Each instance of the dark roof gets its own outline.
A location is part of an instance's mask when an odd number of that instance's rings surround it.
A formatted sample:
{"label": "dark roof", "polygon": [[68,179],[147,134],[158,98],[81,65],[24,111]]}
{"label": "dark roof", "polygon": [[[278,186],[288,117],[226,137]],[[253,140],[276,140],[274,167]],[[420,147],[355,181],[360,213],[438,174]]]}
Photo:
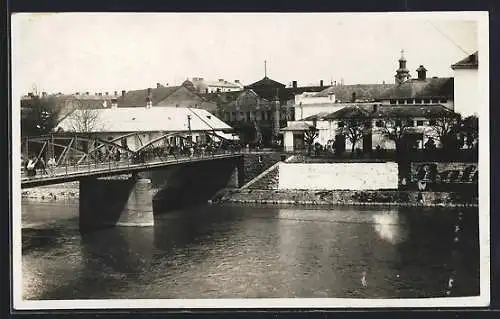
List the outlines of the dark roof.
{"label": "dark roof", "polygon": [[413,79],[406,81],[399,85],[394,85],[390,88],[387,89],[379,95],[379,99],[415,98],[432,98],[438,97],[453,98],[454,94],[454,78],[442,78],[434,77],[432,78],[426,78],[425,80]]}
{"label": "dark roof", "polygon": [[[148,96],[148,89],[142,89],[140,90],[134,90],[126,92],[125,96],[119,99],[118,103],[120,107],[129,107],[146,106],[146,99]],[[161,101],[165,100],[168,96],[172,94],[182,86],[173,86],[169,87],[151,88],[152,100],[152,104],[155,105]]]}
{"label": "dark roof", "polygon": [[356,95],[356,100],[374,101],[385,91],[395,86],[395,84],[358,84],[354,85],[339,85],[331,86],[318,93],[317,97],[318,96],[323,96],[325,97],[331,94],[335,94],[335,100],[342,102],[346,102],[351,101],[353,93],[357,94]]}
{"label": "dark roof", "polygon": [[325,119],[344,119],[367,118],[398,118],[415,117],[434,118],[446,116],[453,116],[455,113],[442,105],[438,104],[403,105],[399,106],[385,105],[369,105],[365,104],[363,105],[357,105],[349,106],[323,117]]}
{"label": "dark roof", "polygon": [[315,127],[304,122],[292,122],[288,124],[287,127],[280,129],[280,131],[306,131],[311,129]]}
{"label": "dark roof", "polygon": [[301,120],[307,121],[320,120],[322,120],[323,119],[330,114],[332,113],[328,112],[320,112],[320,113],[313,115],[307,117]]}
{"label": "dark roof", "polygon": [[260,80],[245,87],[246,88],[252,88],[265,86],[270,87],[280,87],[285,88],[285,85],[269,78],[266,75],[264,78]]}
{"label": "dark roof", "polygon": [[452,69],[477,69],[478,67],[478,51],[476,51],[476,52],[470,55],[456,63],[451,66]]}

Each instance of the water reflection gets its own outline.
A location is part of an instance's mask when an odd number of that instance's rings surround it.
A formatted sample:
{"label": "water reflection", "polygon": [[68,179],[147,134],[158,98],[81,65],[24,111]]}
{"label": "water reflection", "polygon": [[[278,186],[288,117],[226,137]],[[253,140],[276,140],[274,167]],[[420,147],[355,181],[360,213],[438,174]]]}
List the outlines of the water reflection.
{"label": "water reflection", "polygon": [[406,229],[404,223],[404,216],[397,211],[391,210],[392,211],[387,211],[376,213],[372,216],[373,218],[373,224],[376,232],[379,237],[384,240],[392,244],[398,244],[402,242],[406,239]]}
{"label": "water reflection", "polygon": [[[74,208],[52,206],[40,209],[52,210],[51,216],[56,216],[59,208],[61,217],[56,230],[45,230],[34,234],[46,236],[46,240],[33,239],[34,233],[23,231],[23,240],[32,244],[23,253],[23,272],[25,297],[35,299],[137,298],[235,298],[332,297],[387,298],[445,296],[451,274],[454,280],[454,295],[472,295],[478,292],[478,259],[477,226],[477,211],[469,211],[463,214],[464,220],[460,225],[460,242],[454,245],[457,211],[431,212],[381,208],[339,207],[328,209],[271,208],[240,206],[202,206],[186,208],[155,216],[155,227],[120,227],[99,231],[81,236],[71,221],[66,218]],[[30,222],[29,216],[24,216],[26,223]]]}

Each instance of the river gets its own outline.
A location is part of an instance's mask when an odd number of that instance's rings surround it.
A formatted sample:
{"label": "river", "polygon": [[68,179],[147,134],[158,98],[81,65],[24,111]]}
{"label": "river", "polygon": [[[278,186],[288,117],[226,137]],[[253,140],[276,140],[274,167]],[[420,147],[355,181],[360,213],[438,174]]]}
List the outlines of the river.
{"label": "river", "polygon": [[45,202],[25,199],[22,204],[22,242],[23,298],[31,300],[119,298],[251,298],[256,297],[277,298],[308,297],[321,298],[402,298],[479,295],[478,209],[353,207],[316,208],[240,206],[234,205],[200,205],[155,216],[155,227],[118,227],[98,231],[82,236],[78,230],[78,200]]}

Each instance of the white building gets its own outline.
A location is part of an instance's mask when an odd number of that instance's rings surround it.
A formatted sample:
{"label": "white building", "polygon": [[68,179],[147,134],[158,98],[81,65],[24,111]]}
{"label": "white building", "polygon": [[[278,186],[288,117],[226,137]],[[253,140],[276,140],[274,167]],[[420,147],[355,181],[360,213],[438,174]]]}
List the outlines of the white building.
{"label": "white building", "polygon": [[234,82],[230,82],[223,79],[219,79],[216,81],[205,80],[204,78],[197,77],[193,77],[191,81],[198,93],[209,93],[226,92],[241,91],[244,87],[239,80],[234,80]]}
{"label": "white building", "polygon": [[302,120],[308,117],[315,115],[319,113],[331,113],[343,108],[336,104],[335,95],[332,93],[326,95],[324,94],[320,94],[317,92],[304,92],[304,93],[295,95],[294,100],[294,112],[296,120]]}
{"label": "white building", "polygon": [[454,83],[455,81],[454,97],[455,111],[463,115],[464,117],[472,115],[477,112],[477,104],[480,99],[478,82],[478,52],[475,53],[452,65],[451,67],[454,72]]}
{"label": "white building", "polygon": [[[89,133],[104,140],[120,140],[121,145],[135,151],[155,139],[170,133],[175,136],[159,141],[159,143],[167,143],[171,145],[179,145],[182,138],[191,135],[193,141],[203,143],[209,134],[213,140],[228,139],[233,139],[231,127],[207,111],[202,109],[169,107],[162,107],[125,107],[121,108],[115,107],[103,109],[78,109],[62,120],[55,129],[67,132]],[[139,133],[128,137],[129,133]]]}
{"label": "white building", "polygon": [[395,149],[395,142],[386,136],[386,127],[399,122],[406,121],[403,125],[406,135],[415,141],[416,147],[423,148],[426,142],[431,138],[435,141],[436,147],[440,147],[438,138],[433,127],[436,118],[450,116],[454,113],[446,107],[438,104],[430,105],[415,105],[399,106],[375,104],[344,105],[341,110],[328,114],[321,113],[307,118],[303,121],[290,121],[286,128],[282,128],[284,148],[286,152],[303,148],[304,133],[315,121],[318,132],[318,136],[315,141],[326,147],[331,146],[333,141],[341,144],[340,149],[350,150],[353,146],[343,130],[348,120],[366,118],[367,130],[363,136],[359,138],[354,148],[359,148],[366,152],[373,150],[379,147],[383,149]]}

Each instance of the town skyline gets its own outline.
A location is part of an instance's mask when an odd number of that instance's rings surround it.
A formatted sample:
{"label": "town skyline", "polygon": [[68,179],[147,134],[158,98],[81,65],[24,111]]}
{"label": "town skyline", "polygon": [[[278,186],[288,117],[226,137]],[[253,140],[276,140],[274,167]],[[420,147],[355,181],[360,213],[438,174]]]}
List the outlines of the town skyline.
{"label": "town skyline", "polygon": [[63,14],[17,14],[12,16],[13,80],[23,95],[32,91],[35,84],[38,91],[72,93],[77,92],[109,92],[153,87],[158,83],[165,85],[179,85],[188,78],[202,77],[208,80],[224,79],[231,82],[238,79],[246,86],[264,77],[264,61],[267,61],[267,76],[286,85],[297,80],[299,86],[318,85],[322,79],[325,86],[342,81],[346,84],[393,83],[401,50],[404,49],[411,76],[415,78],[418,65],[425,65],[429,76],[452,77],[451,64],[478,50],[477,23],[473,20],[434,19],[431,13],[427,19],[421,14],[406,15],[402,14],[216,14],[102,14],[67,13]]}

